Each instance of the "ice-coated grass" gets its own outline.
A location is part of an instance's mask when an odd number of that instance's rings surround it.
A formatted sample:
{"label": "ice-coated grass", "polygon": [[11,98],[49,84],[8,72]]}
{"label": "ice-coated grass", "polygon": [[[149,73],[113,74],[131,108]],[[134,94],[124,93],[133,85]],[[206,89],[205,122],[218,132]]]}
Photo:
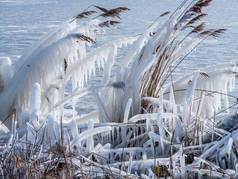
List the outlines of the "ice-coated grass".
{"label": "ice-coated grass", "polygon": [[[204,39],[219,36],[225,29],[205,29],[204,23],[198,24],[203,16],[202,9],[209,5],[212,0],[184,0],[180,6],[171,14],[165,13],[159,16],[153,24],[142,34],[134,37],[124,37],[100,46],[95,45],[98,33],[107,35],[106,28],[119,23],[104,18],[119,18],[121,13],[130,9],[123,7],[108,9],[97,6],[90,6],[93,10],[87,10],[79,14],[59,28],[22,56],[15,73],[11,75],[11,64],[8,58],[0,65],[0,116],[2,121],[0,131],[0,165],[1,175],[7,178],[42,178],[46,177],[77,178],[145,178],[168,177],[172,178],[221,177],[230,178],[237,177],[238,167],[237,134],[238,136],[237,115],[227,110],[238,104],[236,97],[227,92],[234,90],[237,73],[237,64],[225,64],[208,69],[202,69],[175,81],[169,79],[177,67]],[[75,99],[83,97],[91,93],[96,102],[97,110],[84,116],[77,116]],[[104,67],[102,81],[98,86],[84,86],[93,75],[94,77],[97,66]],[[119,65],[120,69],[111,77],[112,68],[116,61],[117,49],[128,45],[128,51],[120,61]],[[71,91],[65,91],[66,85],[72,85]]]}

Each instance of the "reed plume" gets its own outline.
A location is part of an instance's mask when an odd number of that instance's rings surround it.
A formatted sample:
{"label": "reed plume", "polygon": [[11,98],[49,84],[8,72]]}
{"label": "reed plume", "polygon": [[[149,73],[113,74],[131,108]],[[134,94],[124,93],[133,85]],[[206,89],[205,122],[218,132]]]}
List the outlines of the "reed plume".
{"label": "reed plume", "polygon": [[200,20],[208,14],[203,14],[205,13],[201,14],[200,14],[195,17],[188,22],[187,25],[190,25],[195,23]]}
{"label": "reed plume", "polygon": [[121,17],[120,18],[120,13],[122,13],[122,12],[130,10],[129,8],[123,7],[119,7],[117,8],[111,9],[101,14],[100,16],[105,17],[115,17],[120,19]]}
{"label": "reed plume", "polygon": [[104,12],[105,13],[109,11],[108,9],[98,6],[93,6],[100,10]]}
{"label": "reed plume", "polygon": [[214,30],[211,34],[212,36],[217,37],[218,37],[226,31],[226,29],[217,29],[219,30]]}
{"label": "reed plume", "polygon": [[199,24],[199,25],[194,27],[194,29],[188,34],[197,33],[198,33],[204,30],[205,26],[205,23],[203,23]]}
{"label": "reed plume", "polygon": [[91,15],[97,13],[96,11],[86,11],[81,13],[76,16],[74,17],[78,19],[85,18],[86,18]]}

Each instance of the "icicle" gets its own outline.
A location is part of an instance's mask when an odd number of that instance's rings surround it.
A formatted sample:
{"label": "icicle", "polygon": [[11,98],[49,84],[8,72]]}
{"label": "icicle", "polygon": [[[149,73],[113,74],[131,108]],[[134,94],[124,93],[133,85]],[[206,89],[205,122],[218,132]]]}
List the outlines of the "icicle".
{"label": "icicle", "polygon": [[180,140],[183,134],[183,128],[181,123],[182,123],[180,119],[177,117],[175,123],[175,128],[174,137],[176,142],[179,143],[180,143]]}
{"label": "icicle", "polygon": [[[104,58],[107,63],[103,63],[105,64],[104,72],[104,76],[103,83],[108,83],[108,82],[110,79],[111,74],[111,70],[115,60],[115,56],[117,55],[117,46],[114,44],[111,48],[108,53],[108,56],[105,58]],[[107,60],[108,59],[110,60]]]}
{"label": "icicle", "polygon": [[202,133],[203,132],[199,131],[199,144],[202,151],[202,143],[203,145],[202,140]]}
{"label": "icicle", "polygon": [[[90,136],[87,140],[87,148],[89,152],[93,150],[94,148],[94,141],[93,136]],[[93,120],[89,120],[88,125],[88,130],[90,130],[94,128],[94,124]]]}
{"label": "icicle", "polygon": [[[200,103],[198,107],[198,110],[197,115],[200,116],[204,102],[205,96],[204,92],[201,93],[201,98],[199,103]],[[220,100],[219,99],[219,101],[220,101]]]}
{"label": "icicle", "polygon": [[[228,96],[226,95],[224,95],[224,108],[228,110],[225,110],[228,112],[226,113],[229,113],[229,109],[228,109],[229,105]],[[224,93],[227,94],[227,84],[226,82],[225,87]]]}
{"label": "icicle", "polygon": [[[87,82],[88,78],[90,78],[92,74],[92,72],[96,72],[95,65],[95,61],[98,66],[103,69],[105,65],[107,65],[105,71],[105,77],[107,81],[110,76],[110,74],[112,66],[114,62],[114,60],[113,60],[117,54],[117,48],[118,48],[122,45],[128,45],[132,43],[132,42],[136,40],[137,39],[133,37],[129,37],[127,38],[121,38],[112,42],[103,45],[87,53],[85,57],[70,65],[66,76],[67,80],[70,76],[74,76],[73,74],[78,72],[78,68],[85,67],[81,71],[80,75],[76,75],[79,76],[84,76],[85,78],[84,82]],[[74,79],[78,82],[80,82],[80,80],[78,77]],[[90,69],[89,72],[88,74],[88,69]]]}
{"label": "icicle", "polygon": [[104,126],[106,127],[99,127],[95,130],[96,129],[91,129],[83,132],[79,134],[80,135],[71,142],[71,146],[73,146],[78,143],[85,139],[86,139],[91,136],[105,132],[108,132],[113,129],[109,126]]}
{"label": "icicle", "polygon": [[157,124],[159,128],[160,137],[160,141],[162,153],[163,155],[165,151],[164,152],[165,147],[164,149],[164,143],[163,139],[165,139],[166,138],[164,128],[163,129],[162,124],[163,122],[161,117],[159,117],[157,123]]}
{"label": "icicle", "polygon": [[35,83],[32,87],[31,91],[30,106],[30,112],[32,112],[36,110],[36,111],[40,111],[41,99],[41,90],[40,85],[39,83]]}
{"label": "icicle", "polygon": [[5,57],[1,57],[0,60],[0,94],[1,92],[8,84],[13,75],[12,64],[11,60],[9,59],[11,58]]}
{"label": "icicle", "polygon": [[183,114],[184,126],[186,129],[187,130],[190,120],[190,117],[189,116],[191,111],[189,110],[192,109],[192,103],[194,91],[197,83],[197,78],[198,80],[199,73],[195,73],[193,77],[193,79],[190,85],[186,91],[184,95],[183,104]]}
{"label": "icicle", "polygon": [[128,171],[126,172],[131,173],[132,164],[133,156],[130,152],[129,154],[130,155],[129,158],[130,156],[129,160],[130,164],[129,162]]}
{"label": "icicle", "polygon": [[231,155],[232,149],[233,141],[232,137],[230,137],[227,145],[227,149],[228,159],[230,160],[231,159]]}
{"label": "icicle", "polygon": [[50,137],[51,141],[50,141],[53,146],[56,142],[58,142],[60,138],[60,136],[59,129],[57,124],[54,120],[54,118],[50,115],[48,116],[47,117],[47,126],[48,136]]}
{"label": "icicle", "polygon": [[170,88],[169,104],[170,108],[170,112],[171,112],[176,115],[177,115],[177,107],[175,101],[174,93],[172,84]]}
{"label": "icicle", "polygon": [[184,154],[183,154],[180,159],[181,173],[181,174],[185,174],[186,170],[185,165],[185,158]]}
{"label": "icicle", "polygon": [[149,119],[146,119],[146,130],[149,131],[150,131],[151,127],[151,119],[147,118]]}
{"label": "icicle", "polygon": [[119,144],[120,138],[120,134],[119,127],[116,127],[116,131],[117,135],[116,139]]}
{"label": "icicle", "polygon": [[159,112],[162,116],[163,114],[163,92],[161,92],[159,96]]}
{"label": "icicle", "polygon": [[148,160],[147,159],[147,154],[145,150],[143,150],[142,159],[144,161]]}

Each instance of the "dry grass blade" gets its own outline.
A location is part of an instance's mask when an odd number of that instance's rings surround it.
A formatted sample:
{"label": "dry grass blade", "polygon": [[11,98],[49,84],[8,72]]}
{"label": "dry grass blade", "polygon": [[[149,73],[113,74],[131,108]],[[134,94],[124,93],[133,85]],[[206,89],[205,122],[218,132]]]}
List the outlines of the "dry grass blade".
{"label": "dry grass blade", "polygon": [[109,11],[108,9],[98,6],[93,6],[100,10],[104,12],[105,13]]}
{"label": "dry grass blade", "polygon": [[188,22],[187,25],[189,25],[193,24],[199,20],[207,15],[208,14],[203,14],[205,13],[201,14],[195,17]]}
{"label": "dry grass blade", "polygon": [[65,74],[67,69],[68,63],[67,65],[67,61],[64,57],[64,72]]}
{"label": "dry grass blade", "polygon": [[120,23],[121,22],[115,21],[110,21],[110,25],[115,25]]}
{"label": "dry grass blade", "polygon": [[167,11],[163,13],[159,16],[162,17],[167,15],[171,12]]}
{"label": "dry grass blade", "polygon": [[15,155],[14,154],[13,159],[17,166],[21,167],[24,166],[24,165],[21,158]]}
{"label": "dry grass blade", "polygon": [[121,22],[115,21],[106,21],[99,24],[100,27],[110,27],[110,25],[113,26],[120,23]]}
{"label": "dry grass blade", "polygon": [[79,39],[83,41],[86,41],[90,43],[95,43],[95,41],[91,38],[82,34],[75,34],[75,36],[78,40]]}

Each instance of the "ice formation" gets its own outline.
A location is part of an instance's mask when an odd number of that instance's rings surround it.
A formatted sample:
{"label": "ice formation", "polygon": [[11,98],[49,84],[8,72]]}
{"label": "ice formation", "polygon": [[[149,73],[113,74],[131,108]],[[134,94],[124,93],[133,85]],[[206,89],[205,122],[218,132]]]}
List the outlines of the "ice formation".
{"label": "ice formation", "polygon": [[[87,176],[93,178],[106,176],[151,178],[162,177],[182,178],[188,175],[192,177],[202,177],[209,174],[215,177],[237,177],[238,163],[237,138],[238,134],[237,117],[227,110],[233,106],[237,105],[237,98],[228,92],[235,89],[235,78],[237,74],[237,64],[227,64],[200,70],[171,83],[167,80],[175,69],[194,48],[205,39],[212,36],[218,37],[225,29],[211,30],[204,30],[204,24],[196,25],[197,21],[203,16],[201,9],[209,5],[211,0],[184,0],[180,6],[166,19],[167,12],[163,14],[141,35],[134,37],[124,37],[97,47],[94,46],[98,32],[105,33],[104,25],[108,26],[114,23],[107,21],[103,22],[100,18],[105,16],[120,17],[120,13],[129,8],[121,7],[109,10],[98,6],[90,6],[102,11],[100,15],[77,24],[77,17],[86,17],[97,12],[93,11],[86,11],[78,15],[72,20],[64,24],[23,55],[14,73],[9,59],[1,60],[0,69],[0,118],[2,122],[0,126],[0,132],[4,145],[0,147],[0,169],[3,175],[11,176],[10,170],[21,172],[15,168],[15,161],[24,161],[27,170],[22,169],[27,177],[31,176],[29,170],[37,166],[37,172],[48,173],[52,172],[54,166],[63,166],[62,173],[69,168],[73,168],[73,177],[80,177]],[[89,94],[93,95],[98,110],[82,116],[77,116],[76,103],[76,98],[82,98]],[[128,52],[120,61],[120,70],[112,77],[112,71],[118,48],[129,46]],[[102,82],[95,86],[84,86],[96,72],[97,65],[104,68]],[[69,82],[73,89],[66,92],[65,88]]]}

